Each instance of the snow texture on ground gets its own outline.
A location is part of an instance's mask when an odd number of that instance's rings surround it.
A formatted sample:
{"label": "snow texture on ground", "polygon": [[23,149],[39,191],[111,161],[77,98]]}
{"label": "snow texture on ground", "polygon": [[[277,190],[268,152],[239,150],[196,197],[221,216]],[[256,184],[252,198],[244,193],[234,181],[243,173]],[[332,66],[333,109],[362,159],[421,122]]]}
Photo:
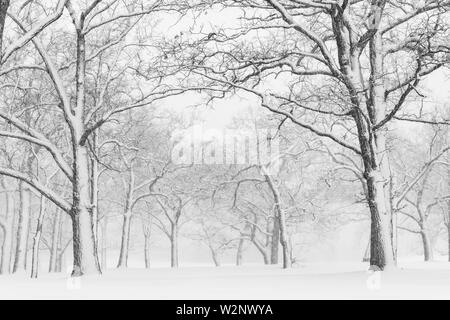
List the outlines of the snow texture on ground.
{"label": "snow texture on ground", "polygon": [[87,277],[80,279],[72,279],[66,274],[42,274],[39,279],[30,279],[24,274],[0,276],[0,299],[152,299],[333,299],[450,299],[450,263],[443,261],[438,262],[408,262],[401,264],[397,270],[380,273],[367,272],[367,264],[343,263],[335,264],[317,263],[305,264],[290,270],[284,270],[277,266],[254,266],[250,265],[241,267],[227,266],[217,268],[213,267],[185,267],[177,269],[168,268],[107,270],[101,277]]}

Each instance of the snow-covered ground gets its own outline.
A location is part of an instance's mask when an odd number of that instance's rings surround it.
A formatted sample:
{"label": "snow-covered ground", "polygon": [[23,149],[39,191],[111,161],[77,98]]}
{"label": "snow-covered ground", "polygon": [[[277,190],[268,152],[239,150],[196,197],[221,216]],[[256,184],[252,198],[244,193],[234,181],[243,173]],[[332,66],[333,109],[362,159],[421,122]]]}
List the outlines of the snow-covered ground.
{"label": "snow-covered ground", "polygon": [[443,261],[426,263],[422,262],[408,261],[401,263],[398,270],[374,274],[368,272],[366,264],[350,263],[317,263],[305,264],[290,270],[283,270],[276,266],[265,266],[251,265],[239,267],[227,266],[218,268],[207,266],[189,266],[175,270],[167,268],[140,269],[136,268],[121,270],[110,269],[100,277],[88,277],[81,279],[72,279],[66,274],[42,274],[39,279],[33,280],[24,275],[0,276],[0,299],[31,299],[35,298],[44,299],[400,299],[450,299],[450,263]]}

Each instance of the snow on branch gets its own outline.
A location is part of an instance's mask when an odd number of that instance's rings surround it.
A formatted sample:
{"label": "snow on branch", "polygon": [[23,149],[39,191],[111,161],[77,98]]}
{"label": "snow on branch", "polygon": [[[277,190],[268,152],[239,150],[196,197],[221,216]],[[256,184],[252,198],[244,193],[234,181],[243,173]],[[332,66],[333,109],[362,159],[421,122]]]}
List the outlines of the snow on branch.
{"label": "snow on branch", "polygon": [[42,21],[38,23],[30,30],[23,35],[7,47],[3,55],[0,60],[0,65],[4,64],[7,59],[15,52],[24,46],[32,40],[48,26],[60,18],[63,13],[64,7],[68,0],[59,0],[57,7],[55,12]]}

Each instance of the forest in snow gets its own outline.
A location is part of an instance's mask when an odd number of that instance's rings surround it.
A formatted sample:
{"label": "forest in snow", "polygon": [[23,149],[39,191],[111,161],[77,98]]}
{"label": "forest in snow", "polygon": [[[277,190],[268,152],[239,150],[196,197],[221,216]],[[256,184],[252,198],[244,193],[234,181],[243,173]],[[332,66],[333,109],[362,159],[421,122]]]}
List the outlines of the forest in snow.
{"label": "forest in snow", "polygon": [[20,281],[59,274],[77,277],[115,273],[123,277],[151,276],[176,277],[197,272],[197,266],[209,267],[212,275],[242,272],[267,277],[321,269],[325,265],[338,273],[354,270],[355,263],[373,272],[397,271],[411,263],[425,274],[450,269],[450,77],[450,1],[444,0],[181,0],[0,0],[0,282],[14,283],[14,274],[26,275]]}

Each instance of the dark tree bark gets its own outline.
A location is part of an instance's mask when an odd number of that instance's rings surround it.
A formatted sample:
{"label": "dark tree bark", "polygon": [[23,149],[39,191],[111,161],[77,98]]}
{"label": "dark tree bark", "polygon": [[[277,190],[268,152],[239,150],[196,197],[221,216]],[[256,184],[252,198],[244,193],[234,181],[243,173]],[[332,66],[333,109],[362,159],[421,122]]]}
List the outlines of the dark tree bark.
{"label": "dark tree bark", "polygon": [[3,48],[3,36],[5,23],[8,9],[10,4],[10,0],[0,0],[0,52],[2,52]]}
{"label": "dark tree bark", "polygon": [[94,229],[95,225],[93,218],[89,165],[90,160],[87,142],[84,138],[85,132],[84,114],[86,105],[85,106],[86,62],[86,44],[85,35],[83,31],[83,21],[75,22],[77,37],[76,41],[77,45],[76,50],[76,100],[75,115],[72,121],[72,149],[74,156],[73,171],[74,175],[73,180],[73,202],[70,214],[72,219],[73,233],[73,247],[74,263],[72,276],[81,276],[85,274],[101,274]]}

